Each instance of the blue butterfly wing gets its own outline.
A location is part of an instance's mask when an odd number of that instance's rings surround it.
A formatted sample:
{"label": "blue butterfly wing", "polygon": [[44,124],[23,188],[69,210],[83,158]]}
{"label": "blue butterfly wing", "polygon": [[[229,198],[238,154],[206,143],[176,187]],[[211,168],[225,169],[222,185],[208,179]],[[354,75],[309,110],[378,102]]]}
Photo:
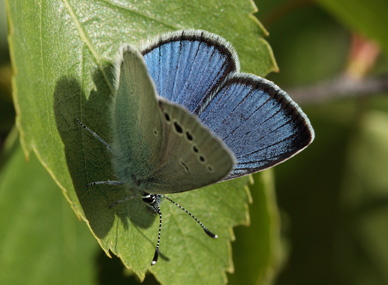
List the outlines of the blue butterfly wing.
{"label": "blue butterfly wing", "polygon": [[166,34],[162,36],[142,50],[149,73],[154,81],[159,96],[163,97],[186,108],[192,113],[197,114],[199,108],[208,97],[230,73],[239,70],[239,65],[235,51],[225,40],[218,36],[205,31],[195,30],[185,30]]}
{"label": "blue butterfly wing", "polygon": [[237,163],[231,173],[224,180],[230,179],[260,171],[280,163],[296,154],[310,144],[314,138],[314,132],[307,117],[297,105],[284,91],[268,80],[252,75],[240,73],[235,73],[225,80],[210,98],[202,105],[198,114],[200,120],[216,134],[221,137],[226,144],[236,156]]}
{"label": "blue butterfly wing", "polygon": [[142,50],[148,70],[154,82],[159,95],[186,108],[192,113],[198,116],[203,123],[223,140],[236,156],[237,162],[233,170],[224,180],[230,179],[260,171],[280,163],[296,154],[310,144],[314,138],[314,132],[307,117],[292,99],[282,90],[271,82],[257,76],[239,73],[239,63],[237,55],[231,45],[219,36],[198,30],[187,30],[170,33],[163,35]]}

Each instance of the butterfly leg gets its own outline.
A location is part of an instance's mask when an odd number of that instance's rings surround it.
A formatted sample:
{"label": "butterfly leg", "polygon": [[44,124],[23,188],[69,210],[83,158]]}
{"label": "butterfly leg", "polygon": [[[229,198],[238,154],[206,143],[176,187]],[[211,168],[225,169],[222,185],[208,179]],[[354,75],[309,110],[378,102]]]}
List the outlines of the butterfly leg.
{"label": "butterfly leg", "polygon": [[111,152],[113,152],[111,146],[106,142],[96,133],[90,129],[85,125],[78,119],[77,118],[75,119],[76,123],[77,123],[86,130],[90,133],[98,140],[103,144],[105,145],[107,149]]}
{"label": "butterfly leg", "polygon": [[128,196],[123,199],[118,200],[114,202],[114,203],[109,206],[109,209],[111,209],[111,208],[119,203],[124,202],[128,200],[130,200],[134,198],[135,197],[137,196],[135,195],[130,195],[132,196]]}
{"label": "butterfly leg", "polygon": [[[106,185],[117,186],[121,186],[125,184],[120,181],[113,181],[107,180],[109,181],[100,181],[92,182],[87,184],[86,187],[97,185]],[[119,200],[115,202],[111,205],[110,204],[109,209],[113,207],[115,205],[119,203],[133,198],[134,197],[130,196],[122,200]]]}

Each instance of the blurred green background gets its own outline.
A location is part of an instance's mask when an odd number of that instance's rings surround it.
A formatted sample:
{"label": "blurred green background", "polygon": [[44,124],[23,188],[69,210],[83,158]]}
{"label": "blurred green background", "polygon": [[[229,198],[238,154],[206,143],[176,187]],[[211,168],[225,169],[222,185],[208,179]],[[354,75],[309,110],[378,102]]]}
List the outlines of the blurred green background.
{"label": "blurred green background", "polygon": [[[362,96],[352,95],[340,97],[330,93],[330,98],[318,101],[312,99],[299,102],[311,121],[316,133],[316,139],[312,145],[296,157],[275,168],[275,186],[281,221],[283,260],[274,284],[388,284],[388,103],[387,92],[375,92]],[[271,34],[267,39],[271,46],[280,69],[280,73],[272,73],[267,77],[292,95],[295,87],[301,88],[347,74],[361,79],[388,73],[387,49],[388,45],[388,17],[384,16],[388,8],[387,0],[329,1],[309,1],[255,0],[260,12],[254,14]],[[1,199],[6,194],[0,193],[0,206],[2,213],[7,212],[13,219],[22,214],[26,219],[37,194],[29,193],[28,186],[35,183],[44,187],[56,187],[55,182],[47,182],[50,178],[35,158],[31,157],[29,166],[21,165],[22,153],[15,143],[17,136],[13,131],[6,145],[4,143],[14,124],[14,114],[11,91],[11,70],[7,42],[6,12],[4,2],[0,2],[0,146],[3,150],[0,160],[0,188],[24,187],[13,203]],[[136,280],[123,273],[123,267],[117,257],[112,260],[104,255],[84,225],[78,223],[59,191],[49,191],[53,196],[47,206],[56,201],[60,204],[62,224],[49,226],[58,228],[57,240],[73,244],[78,257],[51,276],[41,277],[38,270],[34,278],[25,283],[47,283],[55,279],[78,283],[65,273],[71,270],[71,266],[83,266],[89,282],[127,284]],[[27,167],[35,173],[25,176],[26,181],[20,181],[20,186],[6,184],[15,169],[28,171]],[[0,221],[0,239],[5,236],[11,219],[1,216]],[[377,47],[362,57],[352,50],[361,50],[371,40]],[[35,260],[27,260],[21,257],[15,257],[14,265],[28,268]],[[66,227],[80,227],[78,237],[66,237]],[[42,254],[43,248],[28,248],[29,239],[28,232],[21,233],[26,240],[26,250]],[[242,227],[235,230],[237,241],[246,229]],[[362,66],[367,65],[364,69],[353,69],[355,61]],[[151,276],[146,278],[146,284],[157,283]],[[50,259],[40,260],[43,266],[50,266]],[[1,256],[8,248],[0,246]],[[58,249],[58,258],[66,254]],[[54,204],[53,211],[58,210],[58,204]],[[355,45],[356,40],[361,41],[362,45]],[[238,282],[229,275],[231,282]],[[31,198],[27,204],[25,197]]]}

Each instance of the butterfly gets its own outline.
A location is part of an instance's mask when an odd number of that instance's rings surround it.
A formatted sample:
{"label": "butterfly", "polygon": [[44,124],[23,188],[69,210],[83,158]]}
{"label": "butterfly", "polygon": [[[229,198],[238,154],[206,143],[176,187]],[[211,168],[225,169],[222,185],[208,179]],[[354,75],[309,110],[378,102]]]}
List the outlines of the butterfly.
{"label": "butterfly", "polygon": [[92,182],[87,185],[105,184],[114,186],[123,185],[135,194],[115,202],[110,207],[129,199],[138,196],[160,216],[158,239],[151,266],[157,263],[159,252],[162,214],[160,208],[161,199],[167,199],[190,215],[211,238],[218,238],[210,231],[192,214],[164,194],[183,192],[199,188],[214,183],[254,173],[276,165],[295,155],[309,145],[314,140],[314,132],[308,118],[294,101],[281,89],[272,82],[255,75],[239,72],[239,60],[233,47],[223,37],[201,30],[182,30],[161,35],[138,50],[130,45],[123,45],[117,55],[115,66],[115,91],[110,110],[111,116],[112,140],[111,145],[76,118],[76,122],[107,147],[112,156],[112,164],[117,180]]}

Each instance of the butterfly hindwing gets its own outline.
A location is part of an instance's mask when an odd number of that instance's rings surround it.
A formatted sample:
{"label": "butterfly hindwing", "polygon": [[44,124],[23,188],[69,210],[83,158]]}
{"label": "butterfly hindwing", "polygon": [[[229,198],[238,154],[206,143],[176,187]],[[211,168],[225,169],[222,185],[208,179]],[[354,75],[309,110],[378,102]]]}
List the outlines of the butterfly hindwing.
{"label": "butterfly hindwing", "polygon": [[159,100],[159,104],[164,123],[163,147],[161,153],[159,167],[152,175],[153,188],[152,189],[153,193],[174,193],[202,187],[217,182],[227,175],[232,169],[234,165],[234,157],[222,141],[217,137],[193,115],[189,113],[186,109],[176,104],[163,100]]}
{"label": "butterfly hindwing", "polygon": [[291,157],[309,145],[314,137],[314,132],[306,116],[292,99],[282,90],[270,81],[250,74],[236,73],[225,80],[211,98],[201,108],[199,119],[221,138],[236,156],[237,162],[232,172],[224,179],[229,179],[259,171],[275,165]]}

